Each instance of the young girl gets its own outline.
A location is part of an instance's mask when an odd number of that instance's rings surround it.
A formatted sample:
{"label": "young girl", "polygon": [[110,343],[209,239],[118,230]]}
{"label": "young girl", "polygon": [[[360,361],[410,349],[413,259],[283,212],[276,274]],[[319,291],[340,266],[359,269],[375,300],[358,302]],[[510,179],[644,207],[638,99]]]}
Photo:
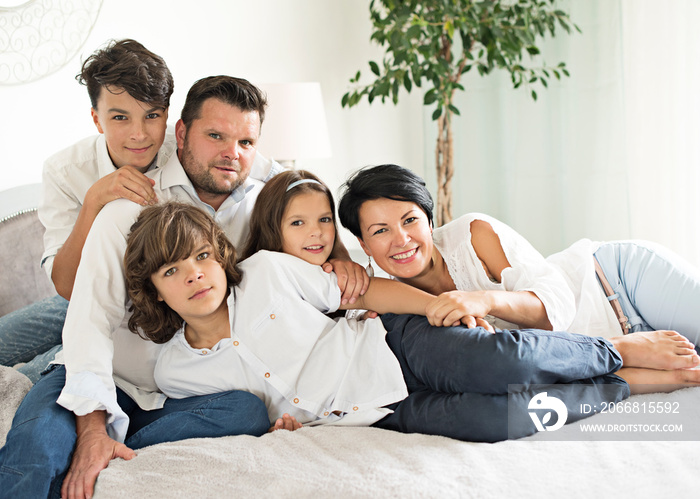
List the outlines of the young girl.
{"label": "young girl", "polygon": [[[433,328],[422,317],[392,314],[364,321],[332,320],[324,314],[343,308],[366,308],[379,312],[422,313],[434,297],[402,283],[373,278],[367,292],[356,304],[342,304],[335,275],[290,254],[261,250],[237,265],[235,251],[210,216],[189,205],[172,203],[145,209],[132,228],[125,257],[127,283],[134,312],[128,324],[131,330],[164,345],[155,369],[155,379],[166,396],[178,398],[235,389],[249,391],[264,400],[272,421],[287,413],[303,424],[371,425],[403,431],[445,435],[463,440],[494,441],[531,434],[535,429],[527,407],[534,393],[531,383],[548,384],[548,393],[561,399],[569,408],[569,423],[587,415],[579,412],[580,405],[622,400],[630,394],[622,364],[650,367],[634,344],[617,351],[608,341],[599,338],[538,331],[520,331],[491,334],[480,328],[471,330],[461,327]],[[331,234],[321,230],[296,243],[270,233],[284,234],[282,218],[296,189],[316,182],[287,183],[280,197],[271,196],[277,176],[259,199],[277,199],[279,218],[258,236],[321,260]],[[299,217],[291,227],[303,226],[304,220],[327,224],[328,205],[308,219]],[[508,383],[527,385],[511,394]]]}

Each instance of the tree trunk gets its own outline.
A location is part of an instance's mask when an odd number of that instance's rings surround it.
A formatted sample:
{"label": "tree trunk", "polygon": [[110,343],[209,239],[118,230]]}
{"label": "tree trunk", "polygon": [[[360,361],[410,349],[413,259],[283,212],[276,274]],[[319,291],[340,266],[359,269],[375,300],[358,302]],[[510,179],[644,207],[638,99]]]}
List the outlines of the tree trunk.
{"label": "tree trunk", "polygon": [[452,112],[447,108],[444,113],[438,120],[438,133],[436,149],[437,191],[436,225],[438,227],[452,220],[452,191],[451,184],[454,172],[453,157],[453,143],[451,127],[451,122]]}

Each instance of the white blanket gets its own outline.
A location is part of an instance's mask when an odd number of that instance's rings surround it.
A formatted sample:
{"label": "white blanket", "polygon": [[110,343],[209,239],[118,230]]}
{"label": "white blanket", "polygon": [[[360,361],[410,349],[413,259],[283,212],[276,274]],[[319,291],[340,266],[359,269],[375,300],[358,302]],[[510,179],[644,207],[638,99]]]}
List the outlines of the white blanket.
{"label": "white blanket", "polygon": [[[694,497],[698,495],[697,455],[700,451],[700,441],[667,442],[663,441],[538,441],[538,435],[520,440],[489,444],[461,442],[443,437],[399,433],[371,428],[317,427],[290,432],[280,431],[257,438],[247,436],[192,440],[162,444],[139,450],[137,457],[130,461],[117,460],[101,473],[95,498],[140,497],[249,497],[253,498],[380,497],[617,497]],[[681,408],[695,407],[695,411],[684,423],[700,429],[700,387],[667,394],[632,396],[628,402],[678,401]],[[558,430],[558,438],[578,438],[579,424],[607,421],[606,415],[598,415]]]}
{"label": "white blanket", "polygon": [[[598,497],[694,497],[698,495],[696,464],[700,441],[639,441],[627,442],[605,441],[539,441],[542,434],[520,440],[489,444],[459,442],[448,438],[415,434],[408,435],[372,428],[316,427],[290,432],[280,431],[257,438],[245,436],[190,440],[161,444],[138,450],[132,461],[115,460],[100,474],[95,495],[97,499],[132,497],[145,498],[298,497],[350,497]],[[629,402],[678,402],[680,408],[694,409],[684,420],[684,425],[700,428],[700,387],[670,393],[630,397]],[[557,430],[558,438],[578,438],[579,425],[606,421],[606,415],[598,415]],[[7,390],[1,386],[0,431],[4,429],[15,408],[6,405]],[[8,377],[0,375],[0,384]]]}

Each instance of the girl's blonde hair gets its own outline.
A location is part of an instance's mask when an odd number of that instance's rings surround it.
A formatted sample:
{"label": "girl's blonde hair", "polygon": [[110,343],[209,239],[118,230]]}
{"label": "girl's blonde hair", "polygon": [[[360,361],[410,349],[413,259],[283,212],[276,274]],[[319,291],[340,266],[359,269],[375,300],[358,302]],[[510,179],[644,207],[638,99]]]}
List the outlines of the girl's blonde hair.
{"label": "girl's blonde hair", "polygon": [[128,326],[131,331],[156,343],[164,343],[170,340],[182,325],[182,318],[164,302],[158,300],[158,293],[151,279],[151,275],[167,264],[188,258],[205,241],[212,245],[212,255],[225,271],[229,286],[235,286],[240,282],[242,275],[237,265],[237,257],[235,249],[222,230],[210,216],[198,208],[184,203],[169,202],[163,204],[145,208],[132,226],[128,239],[124,260],[128,295],[132,302],[130,309],[133,313],[129,319]]}
{"label": "girl's blonde hair", "polygon": [[[266,183],[258,196],[251,215],[249,236],[242,252],[242,261],[260,250],[282,252],[283,242],[281,225],[285,210],[290,201],[297,195],[312,191],[321,192],[327,196],[333,217],[333,222],[337,241],[338,233],[335,212],[335,205],[331,191],[316,175],[304,170],[288,170],[276,175]],[[305,180],[311,180],[311,182],[302,182]]]}

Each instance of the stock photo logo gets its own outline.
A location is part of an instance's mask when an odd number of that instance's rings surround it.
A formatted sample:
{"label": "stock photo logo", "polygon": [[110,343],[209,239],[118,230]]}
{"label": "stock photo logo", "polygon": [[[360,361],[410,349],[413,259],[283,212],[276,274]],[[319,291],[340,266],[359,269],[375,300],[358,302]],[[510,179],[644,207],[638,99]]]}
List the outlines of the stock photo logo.
{"label": "stock photo logo", "polygon": [[[566,406],[559,398],[547,395],[547,392],[540,392],[531,399],[528,405],[528,413],[538,431],[555,431],[563,427],[567,420],[568,415],[568,411]],[[556,418],[552,424],[547,424],[552,422],[552,415],[556,413]]]}

